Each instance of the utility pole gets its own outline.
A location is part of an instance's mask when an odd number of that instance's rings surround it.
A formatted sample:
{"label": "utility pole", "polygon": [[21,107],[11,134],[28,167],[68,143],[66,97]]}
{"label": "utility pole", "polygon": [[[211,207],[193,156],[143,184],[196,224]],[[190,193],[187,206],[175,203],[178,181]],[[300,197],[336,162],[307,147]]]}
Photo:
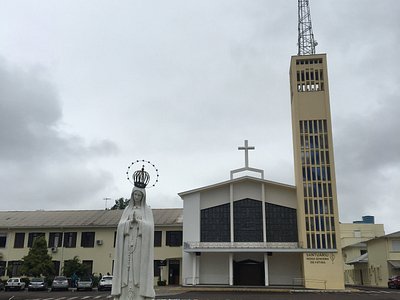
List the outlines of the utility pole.
{"label": "utility pole", "polygon": [[318,44],[314,38],[312,27],[310,11],[309,0],[298,0],[298,55],[311,55],[315,54],[315,48]]}

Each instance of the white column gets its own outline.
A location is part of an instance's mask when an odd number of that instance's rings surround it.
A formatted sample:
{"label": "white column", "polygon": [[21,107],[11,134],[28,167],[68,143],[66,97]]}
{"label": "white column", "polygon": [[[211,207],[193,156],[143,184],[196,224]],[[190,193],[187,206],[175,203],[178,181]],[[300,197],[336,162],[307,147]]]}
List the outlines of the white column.
{"label": "white column", "polygon": [[269,286],[269,274],[268,257],[268,253],[264,253],[264,262],[265,282],[265,286]]}
{"label": "white column", "polygon": [[233,185],[231,182],[230,187],[230,224],[230,231],[231,242],[234,242],[234,223],[233,200],[234,199],[233,194]]}
{"label": "white column", "polygon": [[196,284],[196,277],[197,269],[196,271],[197,263],[197,257],[195,252],[193,252],[192,265],[192,285],[195,286]]}
{"label": "white column", "polygon": [[261,190],[262,196],[261,194],[262,204],[262,212],[263,236],[263,242],[267,242],[266,235],[267,237],[266,226],[266,213],[265,206],[266,208],[265,199],[265,184],[263,183],[261,183]]}
{"label": "white column", "polygon": [[232,286],[233,284],[233,253],[229,253],[229,285]]}

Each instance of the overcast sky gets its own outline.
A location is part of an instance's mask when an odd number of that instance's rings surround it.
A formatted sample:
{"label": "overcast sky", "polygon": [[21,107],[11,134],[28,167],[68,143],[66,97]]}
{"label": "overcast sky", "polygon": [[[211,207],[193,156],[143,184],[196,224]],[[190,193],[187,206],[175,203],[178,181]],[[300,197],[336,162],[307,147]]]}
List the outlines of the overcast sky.
{"label": "overcast sky", "polygon": [[[266,170],[266,179],[294,185],[289,83],[289,58],[297,53],[297,1],[247,0],[113,1],[109,0],[63,1],[0,0],[0,172],[1,210],[105,209],[105,198],[129,197],[131,189],[124,172],[133,160],[146,159],[156,164],[160,173],[160,183],[148,192],[148,202],[153,208],[182,207],[182,201],[176,193],[229,179],[229,171],[244,166],[244,155],[236,149],[246,139],[257,148],[250,153],[250,166]],[[318,42],[317,53],[327,53],[340,220],[345,223],[360,219],[362,215],[375,215],[377,223],[384,223],[387,233],[399,230],[400,160],[400,61],[398,57],[400,46],[400,0],[315,0],[310,2],[314,33]]]}

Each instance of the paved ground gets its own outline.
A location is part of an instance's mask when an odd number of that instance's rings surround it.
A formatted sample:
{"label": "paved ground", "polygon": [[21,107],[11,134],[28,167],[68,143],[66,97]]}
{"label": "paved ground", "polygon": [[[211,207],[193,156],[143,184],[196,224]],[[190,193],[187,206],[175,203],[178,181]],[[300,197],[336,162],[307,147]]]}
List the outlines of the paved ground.
{"label": "paved ground", "polygon": [[158,289],[159,294],[156,299],[162,299],[179,300],[183,299],[192,300],[245,300],[249,299],[254,300],[290,300],[294,299],[313,300],[328,300],[341,299],[346,300],[357,299],[400,300],[400,290],[394,290],[374,288],[360,289],[348,289],[345,291],[338,292],[314,291],[287,289],[263,288],[208,288],[203,288],[197,289],[176,287],[164,291],[170,293],[162,295],[163,289]]}
{"label": "paved ground", "polygon": [[[330,292],[282,289],[260,288],[194,288],[172,287],[160,287],[156,289],[157,295],[156,300],[184,300],[245,300],[249,299],[254,300],[298,300],[332,300],[336,299],[351,300],[353,299],[400,300],[400,290],[394,290],[373,288],[349,289],[344,292]],[[0,294],[0,300],[107,300],[111,299],[110,292],[89,291],[85,292],[68,291],[64,292],[46,292],[11,291],[7,292],[2,291]]]}

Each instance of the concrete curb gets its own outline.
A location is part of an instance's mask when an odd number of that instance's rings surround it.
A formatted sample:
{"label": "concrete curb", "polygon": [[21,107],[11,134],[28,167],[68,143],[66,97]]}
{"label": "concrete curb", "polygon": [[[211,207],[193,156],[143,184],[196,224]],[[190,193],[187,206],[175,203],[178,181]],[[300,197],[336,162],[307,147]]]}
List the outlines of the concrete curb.
{"label": "concrete curb", "polygon": [[170,287],[166,286],[161,288],[156,288],[156,293],[157,297],[164,296],[176,295],[189,292],[213,292],[217,293],[222,292],[231,292],[254,293],[342,293],[363,292],[357,289],[349,289],[349,288],[342,290],[319,290],[307,289],[279,288],[267,287],[263,288],[259,287],[200,287]]}

